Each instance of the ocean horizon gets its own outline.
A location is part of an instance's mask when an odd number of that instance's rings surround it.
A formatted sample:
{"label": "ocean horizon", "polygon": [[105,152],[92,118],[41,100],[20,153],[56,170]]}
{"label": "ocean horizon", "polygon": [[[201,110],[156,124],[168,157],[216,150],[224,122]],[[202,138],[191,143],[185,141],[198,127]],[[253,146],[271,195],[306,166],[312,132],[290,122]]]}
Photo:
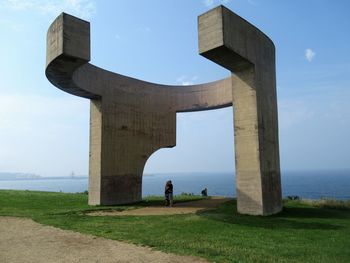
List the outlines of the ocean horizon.
{"label": "ocean horizon", "polygon": [[[200,194],[202,189],[208,188],[208,194],[212,196],[217,196],[236,197],[236,188],[234,172],[185,172],[181,173],[149,173],[143,175],[142,196],[163,195],[164,184],[168,180],[172,180],[174,187],[174,194],[178,195],[182,193],[195,194]],[[343,200],[350,200],[350,170],[326,170],[318,171],[282,171],[282,193],[283,197],[292,196],[298,196],[305,199],[320,199],[325,198]],[[44,177],[17,179],[1,179],[0,175],[0,189],[19,190],[29,190],[74,193],[88,190],[88,176]]]}

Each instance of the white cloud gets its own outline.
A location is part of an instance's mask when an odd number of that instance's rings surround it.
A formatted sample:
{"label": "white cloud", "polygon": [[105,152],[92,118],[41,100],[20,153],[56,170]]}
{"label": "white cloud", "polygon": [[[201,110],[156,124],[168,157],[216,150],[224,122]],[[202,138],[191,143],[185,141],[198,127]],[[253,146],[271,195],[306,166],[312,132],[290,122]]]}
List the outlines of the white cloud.
{"label": "white cloud", "polygon": [[88,154],[89,107],[89,101],[71,96],[63,97],[47,97],[34,95],[20,94],[3,94],[0,98],[0,171],[29,172],[37,173],[42,175],[51,176],[65,175],[73,170],[80,174],[87,174]]}
{"label": "white cloud", "polygon": [[96,13],[96,8],[95,1],[91,0],[46,0],[48,1],[42,0],[6,0],[5,3],[8,7],[14,10],[35,11],[45,15],[50,15],[57,16],[59,13],[64,12],[77,16],[84,19],[88,19]]}
{"label": "white cloud", "polygon": [[136,29],[144,33],[148,33],[152,31],[150,27],[146,26],[141,26]]}
{"label": "white cloud", "polygon": [[305,121],[312,119],[315,115],[315,110],[308,103],[307,99],[289,99],[287,100],[281,100],[278,104],[279,124],[282,129],[286,129],[299,124]]}
{"label": "white cloud", "polygon": [[11,123],[11,126],[16,127],[20,124],[40,123],[44,119],[49,118],[47,119],[62,117],[63,115],[68,116],[73,112],[80,113],[86,108],[86,104],[84,100],[73,97],[53,98],[34,95],[8,94],[3,94],[0,98],[0,122],[1,132],[6,127],[3,122]]}
{"label": "white cloud", "polygon": [[212,7],[216,4],[218,5],[222,4],[226,4],[230,2],[232,0],[203,0],[203,4],[207,7]]}
{"label": "white cloud", "polygon": [[316,54],[312,49],[309,48],[305,50],[305,58],[310,62],[313,60]]}
{"label": "white cloud", "polygon": [[205,6],[210,7],[214,5],[214,0],[204,0],[203,2]]}
{"label": "white cloud", "polygon": [[8,19],[0,19],[0,26],[3,26],[12,30],[12,31],[19,32],[23,31],[25,27],[24,24],[21,24]]}
{"label": "white cloud", "polygon": [[250,5],[257,6],[258,4],[256,1],[252,0],[247,0]]}
{"label": "white cloud", "polygon": [[184,86],[193,85],[194,83],[198,78],[198,76],[194,75],[196,76],[189,77],[185,75],[183,75],[179,77],[176,81],[182,85]]}

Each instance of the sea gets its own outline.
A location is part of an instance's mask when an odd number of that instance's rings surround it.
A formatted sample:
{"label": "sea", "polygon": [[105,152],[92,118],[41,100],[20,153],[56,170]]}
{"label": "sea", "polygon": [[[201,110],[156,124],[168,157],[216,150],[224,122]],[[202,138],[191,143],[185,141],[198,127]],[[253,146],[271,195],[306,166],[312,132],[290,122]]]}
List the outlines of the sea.
{"label": "sea", "polygon": [[[282,177],[282,193],[284,197],[295,196],[306,199],[327,199],[350,200],[350,170],[332,170],[324,171],[284,171],[281,173]],[[164,190],[164,185],[167,180],[172,180],[174,187],[174,193],[177,195],[182,193],[193,194],[200,194],[204,188],[208,188],[208,195],[217,196],[235,197],[236,193],[235,176],[233,172],[220,173],[199,172],[195,173],[171,173],[143,174],[142,192],[143,196],[158,195],[162,195]],[[0,179],[0,189],[25,190],[32,190],[73,193],[86,191],[88,188],[88,177],[61,177],[57,178],[53,177],[42,177],[31,179]]]}

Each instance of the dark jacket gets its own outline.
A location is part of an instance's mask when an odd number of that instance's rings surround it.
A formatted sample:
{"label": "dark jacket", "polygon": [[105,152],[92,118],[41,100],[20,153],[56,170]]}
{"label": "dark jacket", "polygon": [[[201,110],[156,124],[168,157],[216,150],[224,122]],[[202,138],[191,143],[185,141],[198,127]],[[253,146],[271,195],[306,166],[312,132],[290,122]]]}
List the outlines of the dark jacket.
{"label": "dark jacket", "polygon": [[167,184],[165,187],[165,194],[173,193],[173,185],[171,184]]}

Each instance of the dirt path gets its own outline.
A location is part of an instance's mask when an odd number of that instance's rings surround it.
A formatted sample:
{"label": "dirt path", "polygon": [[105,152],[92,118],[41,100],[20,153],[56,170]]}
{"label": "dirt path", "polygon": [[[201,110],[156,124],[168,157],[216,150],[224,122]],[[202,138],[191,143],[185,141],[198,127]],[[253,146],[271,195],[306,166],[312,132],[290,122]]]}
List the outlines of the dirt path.
{"label": "dirt path", "polygon": [[[173,263],[200,262],[208,262],[200,258],[180,256],[174,255],[152,250],[148,248],[78,233],[41,225],[29,219],[8,217],[0,217],[0,263],[20,263],[24,262],[28,263],[75,262],[97,262],[101,263],[118,262],[169,262]],[[160,206],[147,207],[119,212],[117,211],[102,211],[91,213],[88,215],[99,216],[111,216],[134,215],[140,216],[153,215],[165,215],[195,213],[202,210],[215,208],[221,204],[232,199],[218,197],[209,199],[175,204],[172,208]]]}
{"label": "dirt path", "polygon": [[211,209],[218,207],[219,205],[232,199],[220,197],[212,197],[208,199],[197,201],[186,202],[175,204],[171,208],[163,206],[157,206],[145,207],[136,209],[120,211],[104,211],[92,212],[87,215],[93,216],[116,216],[133,215],[138,216],[159,215],[163,215],[184,214],[195,213],[202,210]]}
{"label": "dirt path", "polygon": [[47,263],[94,262],[105,263],[118,262],[172,262],[176,263],[195,262],[207,262],[205,260],[193,257],[179,256],[152,250],[148,248],[92,236],[59,229],[53,227],[40,225],[29,219],[6,217],[0,217],[0,262],[5,263]]}

